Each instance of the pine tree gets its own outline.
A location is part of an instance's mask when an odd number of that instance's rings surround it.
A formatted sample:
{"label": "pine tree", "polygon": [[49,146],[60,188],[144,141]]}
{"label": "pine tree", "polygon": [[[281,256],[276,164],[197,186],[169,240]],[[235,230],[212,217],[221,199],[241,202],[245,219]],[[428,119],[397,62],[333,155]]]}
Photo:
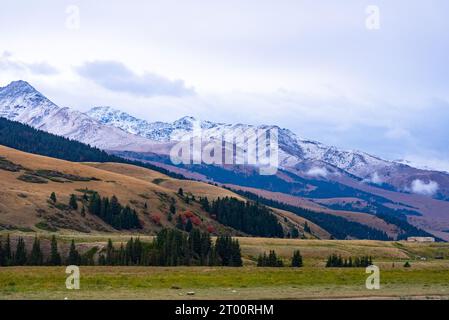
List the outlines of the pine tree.
{"label": "pine tree", "polygon": [[311,233],[311,230],[307,222],[307,220],[304,225],[304,232],[307,233]]}
{"label": "pine tree", "polygon": [[243,263],[241,256],[241,252],[239,242],[238,240],[233,240],[231,246],[231,261],[230,266],[236,267],[240,267],[244,264]]}
{"label": "pine tree", "polygon": [[53,266],[57,266],[61,265],[61,257],[58,251],[58,246],[57,241],[55,236],[53,234],[51,241],[50,257],[48,263],[48,264]]}
{"label": "pine tree", "polygon": [[180,188],[178,190],[178,195],[183,196],[184,194],[183,190],[184,189]]}
{"label": "pine tree", "polygon": [[10,236],[8,233],[7,236],[4,249],[3,251],[4,257],[4,265],[6,265],[7,266],[12,264],[12,252],[11,245]]}
{"label": "pine tree", "polygon": [[179,215],[177,216],[176,227],[177,229],[184,230],[184,224],[181,216]]}
{"label": "pine tree", "polygon": [[29,257],[28,264],[34,266],[39,266],[43,264],[43,254],[40,245],[40,241],[36,236],[34,240],[34,241],[31,252]]}
{"label": "pine tree", "polygon": [[298,268],[303,266],[303,260],[299,250],[295,250],[292,257],[291,266],[294,267]]}
{"label": "pine tree", "polygon": [[16,252],[14,256],[14,260],[13,264],[15,265],[22,266],[26,264],[27,260],[27,256],[24,239],[20,237],[19,237],[16,249]]}
{"label": "pine tree", "polygon": [[291,233],[291,238],[299,238],[299,232],[297,228],[292,228]]}
{"label": "pine tree", "polygon": [[106,252],[105,264],[108,265],[113,265],[116,263],[114,259],[114,249],[113,244],[111,239],[108,239],[108,242]]}
{"label": "pine tree", "polygon": [[4,252],[2,241],[2,239],[0,236],[0,266],[4,266],[5,265]]}
{"label": "pine tree", "polygon": [[73,239],[70,246],[69,253],[67,263],[70,265],[79,265],[81,261],[80,262],[81,258],[80,255],[76,249],[75,243]]}
{"label": "pine tree", "polygon": [[170,209],[169,209],[171,214],[174,214],[172,215],[176,214],[176,208],[174,204],[173,203],[170,205]]}
{"label": "pine tree", "polygon": [[77,210],[78,208],[77,199],[75,195],[73,194],[71,194],[69,202],[69,206],[74,210]]}
{"label": "pine tree", "polygon": [[55,192],[52,192],[50,196],[50,200],[54,203],[58,202],[57,201],[57,200]]}
{"label": "pine tree", "polygon": [[192,230],[193,226],[193,225],[190,219],[188,219],[185,226],[185,230],[186,232],[190,232]]}

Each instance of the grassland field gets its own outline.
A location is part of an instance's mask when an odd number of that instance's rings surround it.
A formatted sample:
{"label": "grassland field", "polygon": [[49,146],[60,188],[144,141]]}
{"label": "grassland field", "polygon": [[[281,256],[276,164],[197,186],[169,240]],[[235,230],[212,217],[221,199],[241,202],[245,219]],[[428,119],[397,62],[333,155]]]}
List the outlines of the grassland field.
{"label": "grassland field", "polygon": [[[80,290],[67,290],[65,286],[66,275],[64,267],[0,267],[0,299],[338,299],[368,299],[383,298],[406,299],[449,299],[449,243],[418,243],[351,240],[344,241],[330,240],[310,240],[247,238],[239,238],[245,267],[239,268],[205,267],[138,267],[80,266]],[[369,290],[364,286],[367,276],[364,268],[325,268],[326,257],[333,253],[340,254],[344,257],[370,255],[374,257],[374,263],[380,268],[381,290]],[[300,250],[304,258],[304,267],[297,269],[287,267],[281,268],[260,268],[255,266],[255,259],[260,253],[275,250],[287,263],[295,249]],[[57,235],[60,243],[68,242],[72,239],[85,246],[103,246],[110,237],[116,244],[127,240],[132,236],[127,234],[99,234],[63,233]],[[151,236],[140,236],[142,241],[151,241]],[[406,261],[410,262],[411,268],[403,267]],[[41,234],[41,237],[50,237],[50,234]],[[34,236],[19,232],[21,236]]]}

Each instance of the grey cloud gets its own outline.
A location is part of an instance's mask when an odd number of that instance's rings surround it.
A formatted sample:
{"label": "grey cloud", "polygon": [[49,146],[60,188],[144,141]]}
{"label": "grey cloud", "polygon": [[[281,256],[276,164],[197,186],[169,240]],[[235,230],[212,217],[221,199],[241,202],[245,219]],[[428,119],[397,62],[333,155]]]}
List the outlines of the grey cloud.
{"label": "grey cloud", "polygon": [[152,96],[174,96],[178,97],[192,95],[195,93],[193,88],[186,87],[184,80],[171,80],[159,75],[152,73],[146,73],[139,75],[135,73],[120,62],[112,61],[94,61],[84,63],[83,65],[76,68],[77,73],[85,78],[93,81],[104,88],[114,91],[124,92],[135,95],[151,97]]}
{"label": "grey cloud", "polygon": [[9,71],[27,72],[38,75],[51,75],[56,74],[59,72],[56,68],[45,62],[29,63],[22,61],[14,59],[12,53],[5,51],[0,57],[0,70]]}

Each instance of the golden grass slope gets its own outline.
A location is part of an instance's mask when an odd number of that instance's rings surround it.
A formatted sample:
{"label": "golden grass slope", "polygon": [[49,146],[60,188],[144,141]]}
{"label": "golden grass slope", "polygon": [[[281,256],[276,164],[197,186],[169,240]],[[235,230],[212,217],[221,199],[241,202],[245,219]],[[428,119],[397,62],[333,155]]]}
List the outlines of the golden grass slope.
{"label": "golden grass slope", "polygon": [[[176,219],[168,220],[170,204],[174,201],[178,213],[191,212],[201,219],[200,229],[205,230],[212,228],[218,233],[225,231],[238,235],[242,233],[222,225],[210,218],[208,214],[202,210],[197,202],[187,202],[177,194],[179,188],[183,188],[184,194],[211,199],[228,196],[246,200],[240,196],[226,189],[202,182],[175,179],[155,171],[131,165],[115,163],[77,163],[26,153],[0,145],[0,157],[25,168],[19,172],[12,172],[0,168],[0,229],[19,229],[31,231],[47,230],[52,231],[75,230],[81,232],[112,232],[116,231],[97,217],[91,215],[85,207],[85,216],[81,215],[82,207],[81,198],[83,194],[82,190],[94,190],[102,196],[117,196],[121,205],[129,205],[138,212],[144,228],[138,232],[145,234],[152,234],[165,227],[175,227]],[[95,180],[57,182],[48,180],[43,184],[33,183],[17,179],[22,175],[37,170],[51,170],[82,177],[93,177]],[[285,211],[273,209],[287,232],[292,225],[302,230],[306,220]],[[313,233],[320,238],[329,238],[329,234],[318,226],[308,221]],[[68,205],[71,194],[78,195],[79,210],[69,210],[63,207]],[[56,192],[57,204],[50,203],[49,198],[52,192]],[[314,237],[307,233],[306,237]]]}
{"label": "golden grass slope", "polygon": [[[167,217],[172,199],[176,201],[177,212],[190,211],[204,219],[200,227],[206,229],[210,224],[217,230],[230,229],[223,227],[207,216],[196,203],[186,203],[176,193],[177,189],[176,184],[178,180],[173,179],[152,170],[142,169],[140,176],[125,175],[127,169],[131,172],[138,172],[140,168],[124,165],[118,173],[101,169],[92,164],[76,163],[22,152],[0,145],[0,156],[29,170],[55,170],[63,173],[86,177],[93,177],[98,180],[84,181],[74,181],[62,183],[50,181],[44,184],[39,184],[22,181],[18,179],[25,171],[13,172],[0,169],[0,225],[4,228],[27,228],[35,230],[38,223],[43,222],[59,229],[72,229],[80,231],[114,231],[111,227],[86,211],[86,216],[82,217],[80,208],[76,210],[61,210],[47,201],[52,192],[56,193],[58,204],[68,205],[70,194],[75,194],[81,197],[83,193],[76,190],[85,189],[97,191],[101,196],[117,196],[120,202],[124,205],[128,204],[137,211],[144,224],[143,233],[152,233],[164,227],[171,227],[176,221],[168,222]],[[171,180],[171,188],[151,181],[157,178]],[[216,190],[206,184],[217,195],[231,194],[223,189]],[[153,222],[156,216],[160,217],[160,224]],[[181,184],[189,190],[187,181]],[[192,191],[198,190],[197,186]]]}

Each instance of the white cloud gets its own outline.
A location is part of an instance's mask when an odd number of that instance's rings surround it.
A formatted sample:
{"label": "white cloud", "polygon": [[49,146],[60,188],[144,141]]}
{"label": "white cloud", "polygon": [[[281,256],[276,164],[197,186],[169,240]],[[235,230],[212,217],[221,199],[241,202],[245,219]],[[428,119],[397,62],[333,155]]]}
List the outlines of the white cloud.
{"label": "white cloud", "polygon": [[323,167],[314,167],[310,169],[305,173],[309,176],[314,177],[327,177],[328,173],[327,169]]}
{"label": "white cloud", "polygon": [[411,187],[411,191],[414,193],[418,194],[431,196],[435,194],[438,190],[439,186],[437,182],[431,180],[427,183],[419,179],[416,179],[412,182]]}
{"label": "white cloud", "polygon": [[368,183],[376,184],[378,185],[382,185],[384,182],[382,178],[381,178],[377,172],[374,172],[370,177],[363,180],[363,182]]}

